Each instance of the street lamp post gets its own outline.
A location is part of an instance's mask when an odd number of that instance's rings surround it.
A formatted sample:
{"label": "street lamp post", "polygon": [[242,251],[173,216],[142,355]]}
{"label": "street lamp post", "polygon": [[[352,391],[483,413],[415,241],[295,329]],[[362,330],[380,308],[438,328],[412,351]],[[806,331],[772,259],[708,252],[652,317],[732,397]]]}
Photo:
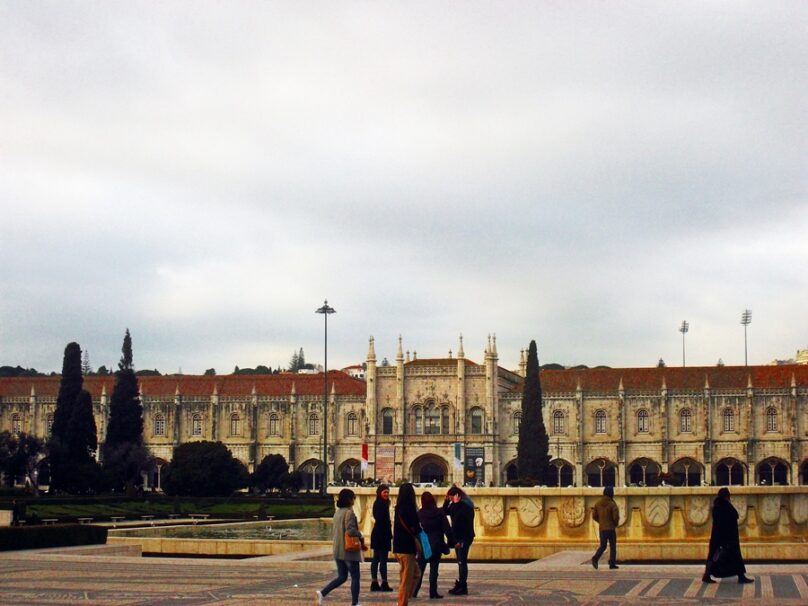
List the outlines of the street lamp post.
{"label": "street lamp post", "polygon": [[327,448],[328,444],[328,438],[327,434],[328,428],[328,408],[327,404],[328,392],[327,369],[327,319],[330,314],[336,313],[336,310],[329,306],[326,298],[323,306],[314,311],[316,313],[324,315],[324,384],[323,407],[323,476],[320,493],[325,494],[328,481],[328,452]]}
{"label": "street lamp post", "polygon": [[751,323],[752,311],[746,308],[742,314],[741,323],[744,327],[744,338],[745,360],[745,366],[748,366],[747,336],[747,326]]}
{"label": "street lamp post", "polygon": [[685,367],[685,335],[689,329],[689,323],[683,320],[679,330],[682,334],[683,344],[683,367]]}

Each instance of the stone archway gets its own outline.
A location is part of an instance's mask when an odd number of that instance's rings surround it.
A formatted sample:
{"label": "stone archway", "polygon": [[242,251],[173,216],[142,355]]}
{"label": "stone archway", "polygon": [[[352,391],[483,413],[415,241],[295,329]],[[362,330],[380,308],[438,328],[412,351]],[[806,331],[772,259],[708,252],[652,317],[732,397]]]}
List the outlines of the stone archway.
{"label": "stone archway", "polygon": [[771,457],[758,464],[757,469],[757,482],[762,485],[789,485],[789,469],[788,464],[784,461],[775,457]]}
{"label": "stone archway", "polygon": [[361,465],[360,461],[353,459],[348,459],[339,466],[338,477],[344,482],[359,482],[362,480]]}
{"label": "stone archway", "polygon": [[656,461],[643,457],[632,462],[628,469],[628,484],[631,486],[657,486],[659,483],[659,476],[661,469],[660,465]]}
{"label": "stone archway", "polygon": [[575,485],[575,468],[570,462],[560,458],[557,458],[551,461],[545,473],[545,480],[544,484],[549,487],[565,487]]}
{"label": "stone archway", "polygon": [[518,478],[518,466],[517,461],[518,460],[514,459],[507,464],[504,469],[505,483],[517,482]]}
{"label": "stone archway", "polygon": [[602,458],[598,458],[589,463],[584,471],[588,486],[594,487],[616,486],[616,480],[617,465],[608,459]]}
{"label": "stone archway", "polygon": [[323,484],[323,477],[324,467],[323,462],[315,459],[309,459],[303,463],[298,467],[298,471],[301,473],[303,481],[303,488],[307,490],[319,490]]}
{"label": "stone archway", "polygon": [[719,486],[741,486],[746,484],[746,465],[734,458],[726,458],[719,461],[715,467],[715,484]]}
{"label": "stone archway", "polygon": [[703,467],[701,463],[689,457],[685,457],[674,462],[670,467],[670,472],[672,476],[674,484],[678,486],[697,486],[701,485],[703,476]]}
{"label": "stone archway", "polygon": [[442,457],[432,454],[428,454],[417,458],[411,465],[410,476],[413,482],[424,482],[443,483],[449,479],[448,464]]}

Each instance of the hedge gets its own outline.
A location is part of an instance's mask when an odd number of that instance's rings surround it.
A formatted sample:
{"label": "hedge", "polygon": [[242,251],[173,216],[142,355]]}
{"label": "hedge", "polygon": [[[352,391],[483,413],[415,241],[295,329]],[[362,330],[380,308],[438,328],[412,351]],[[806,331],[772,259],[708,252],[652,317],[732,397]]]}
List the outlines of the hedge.
{"label": "hedge", "polygon": [[107,528],[99,526],[75,524],[63,524],[65,525],[0,527],[0,551],[4,551],[99,544],[105,544],[107,537]]}

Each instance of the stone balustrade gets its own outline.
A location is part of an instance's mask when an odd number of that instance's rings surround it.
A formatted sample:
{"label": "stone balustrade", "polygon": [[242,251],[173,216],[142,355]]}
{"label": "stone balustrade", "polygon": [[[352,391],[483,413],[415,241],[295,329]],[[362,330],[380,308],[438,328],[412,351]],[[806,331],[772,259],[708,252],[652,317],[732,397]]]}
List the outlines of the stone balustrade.
{"label": "stone balustrade", "polygon": [[[598,526],[592,519],[592,506],[603,494],[600,488],[474,488],[467,491],[476,505],[474,557],[479,559],[515,560],[534,559],[567,549],[594,548],[598,540]],[[617,530],[620,559],[653,560],[697,560],[705,557],[711,529],[711,509],[718,487],[615,488],[615,500],[620,510],[620,522]],[[730,488],[732,501],[740,516],[739,526],[743,550],[748,559],[788,560],[808,560],[808,486],[738,486]],[[355,506],[361,532],[370,537],[375,488],[352,488],[357,495]],[[429,489],[441,503],[445,488],[415,489],[418,495]],[[391,503],[395,505],[397,489],[391,489]],[[328,488],[335,498],[340,488]]]}

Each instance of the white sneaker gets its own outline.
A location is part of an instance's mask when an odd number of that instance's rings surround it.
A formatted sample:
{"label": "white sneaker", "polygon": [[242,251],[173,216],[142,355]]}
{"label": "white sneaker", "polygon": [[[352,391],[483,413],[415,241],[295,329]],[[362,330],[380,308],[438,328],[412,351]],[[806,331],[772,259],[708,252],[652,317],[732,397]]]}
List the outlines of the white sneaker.
{"label": "white sneaker", "polygon": [[316,601],[318,605],[318,606],[322,605],[324,597],[319,589],[316,593]]}

